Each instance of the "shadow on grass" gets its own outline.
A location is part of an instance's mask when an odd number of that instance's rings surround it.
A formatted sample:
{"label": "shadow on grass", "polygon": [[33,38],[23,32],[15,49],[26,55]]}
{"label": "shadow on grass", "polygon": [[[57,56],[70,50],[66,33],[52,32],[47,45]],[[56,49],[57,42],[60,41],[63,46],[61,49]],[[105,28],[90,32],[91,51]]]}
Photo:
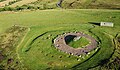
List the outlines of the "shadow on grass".
{"label": "shadow on grass", "polygon": [[65,41],[67,45],[68,44],[72,41],[73,41],[73,39],[77,36],[73,35],[69,35],[65,37]]}
{"label": "shadow on grass", "polygon": [[87,22],[94,25],[100,26],[100,23],[98,22]]}

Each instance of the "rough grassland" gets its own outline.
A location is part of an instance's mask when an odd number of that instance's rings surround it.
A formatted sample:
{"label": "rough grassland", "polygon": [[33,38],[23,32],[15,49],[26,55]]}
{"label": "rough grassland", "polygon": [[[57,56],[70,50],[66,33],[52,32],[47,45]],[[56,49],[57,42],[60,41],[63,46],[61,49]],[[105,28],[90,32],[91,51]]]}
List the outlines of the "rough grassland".
{"label": "rough grassland", "polygon": [[9,6],[12,7],[21,6],[29,3],[37,1],[38,0],[23,0],[21,1],[16,3]]}
{"label": "rough grassland", "polygon": [[6,5],[11,1],[14,1],[12,0],[5,0],[7,1],[0,2],[0,7],[4,7]]}
{"label": "rough grassland", "polygon": [[[90,8],[94,9],[92,8],[99,9],[120,9],[120,0],[63,0],[62,4],[62,8],[67,8],[74,9],[72,8],[76,9],[80,9],[83,8],[81,9]],[[36,7],[38,7],[42,8],[42,7],[51,9],[52,7],[53,9],[56,8],[56,5],[59,0],[38,0],[40,1],[33,2],[29,4],[26,5],[28,5]]]}
{"label": "rough grassland", "polygon": [[[25,4],[26,4],[37,1],[38,0],[22,0],[20,1],[15,3],[9,6],[12,7],[21,6]],[[8,0],[0,2],[0,7],[4,7],[4,6],[9,4],[9,2],[13,1],[17,1],[15,0]]]}
{"label": "rough grassland", "polygon": [[[64,8],[77,9],[91,8],[94,9],[92,8],[99,9],[120,9],[120,0],[64,0],[62,4],[63,9]],[[39,9],[52,9],[57,8],[56,5],[59,0],[21,0],[23,1],[19,1],[14,3],[10,5],[9,6],[9,7],[13,7],[25,5],[29,5],[35,8],[39,7]],[[14,0],[5,0],[7,1],[0,2],[0,7],[3,6],[8,5],[10,1],[16,1]]]}

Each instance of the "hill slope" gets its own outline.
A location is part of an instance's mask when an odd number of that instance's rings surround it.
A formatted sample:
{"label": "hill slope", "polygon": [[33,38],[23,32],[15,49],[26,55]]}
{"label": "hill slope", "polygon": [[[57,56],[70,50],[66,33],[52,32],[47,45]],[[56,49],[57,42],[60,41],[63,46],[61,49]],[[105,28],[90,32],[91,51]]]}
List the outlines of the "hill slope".
{"label": "hill slope", "polygon": [[[63,0],[62,5],[63,8],[69,8],[74,9],[78,8],[76,9],[83,8],[89,8],[100,9],[98,8],[102,9],[104,8],[111,9],[120,9],[120,0]],[[56,5],[59,1],[60,0],[5,0],[1,2],[0,3],[0,7],[9,6],[9,7],[13,7],[25,5],[36,7],[38,7],[47,9],[51,8],[49,9],[53,8],[57,8]]]}
{"label": "hill slope", "polygon": [[[120,9],[120,0],[113,0],[115,1],[111,0],[63,0],[62,5],[63,8],[70,8],[74,9],[78,8],[76,9],[83,8],[93,8],[97,9],[101,8],[114,9]],[[42,6],[43,7],[44,6],[48,8],[56,8],[56,3],[57,5],[58,0],[39,0],[35,2],[34,2],[28,5],[36,6],[39,7],[37,6],[41,7]]]}
{"label": "hill slope", "polygon": [[0,7],[10,6],[11,7],[21,6],[25,4],[26,4],[37,1],[38,0],[0,0],[1,2],[0,3]]}
{"label": "hill slope", "polygon": [[112,8],[110,9],[116,8],[120,8],[120,0],[71,0],[71,2],[67,0],[64,0],[63,5],[63,7],[68,8]]}

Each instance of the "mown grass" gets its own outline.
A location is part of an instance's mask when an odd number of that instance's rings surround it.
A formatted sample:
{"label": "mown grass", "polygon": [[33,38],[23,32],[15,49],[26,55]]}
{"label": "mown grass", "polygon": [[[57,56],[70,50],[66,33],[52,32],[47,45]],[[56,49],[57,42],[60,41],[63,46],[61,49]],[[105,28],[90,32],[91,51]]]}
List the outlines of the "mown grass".
{"label": "mown grass", "polygon": [[[52,30],[52,27],[51,30],[52,31],[54,32],[49,32],[46,34],[35,40],[34,43],[33,40],[36,36],[31,37],[31,40],[28,40],[30,43],[26,43],[29,45],[22,46],[24,45],[21,46],[21,50],[28,50],[26,51],[22,51],[20,55],[21,57],[26,57],[24,58],[23,62],[25,65],[30,64],[30,65],[27,66],[34,69],[34,66],[35,65],[31,65],[31,60],[32,61],[36,64],[37,68],[36,66],[35,68],[40,69],[39,65],[42,66],[43,69],[48,69],[46,68],[55,69],[63,69],[68,68],[66,69],[74,67],[74,65],[78,64],[78,67],[77,68],[83,69],[87,69],[91,67],[93,67],[101,63],[102,60],[110,59],[109,58],[113,52],[114,48],[112,45],[111,39],[107,36],[106,37],[103,33],[100,34],[98,31],[94,31],[94,33],[98,36],[99,36],[99,37],[102,42],[102,44],[100,44],[101,49],[100,49],[98,53],[96,53],[92,58],[92,55],[90,59],[91,59],[93,60],[89,60],[85,61],[86,65],[85,66],[83,61],[87,59],[88,59],[88,57],[79,58],[80,60],[78,63],[78,60],[77,62],[78,57],[71,56],[71,58],[66,58],[67,56],[67,54],[65,54],[56,50],[54,46],[50,46],[52,45],[52,39],[58,35],[64,33],[64,32],[73,30],[74,31],[74,28],[70,28],[70,27],[68,28],[64,27],[64,25],[61,31],[61,29],[59,29],[56,25],[56,28]],[[83,28],[78,27],[78,25],[76,25],[75,28],[76,28],[75,30],[80,31],[84,31],[84,29],[86,29],[85,32],[89,29],[88,27],[87,29],[85,25],[82,25]],[[39,31],[39,26],[38,29],[36,27],[34,30],[39,32],[36,33],[37,34],[39,35],[39,33],[42,29]],[[28,58],[25,58],[28,57],[32,57],[29,55],[34,55],[29,61]],[[53,36],[49,38],[51,39],[48,39],[49,35],[51,35]],[[81,65],[79,67],[79,64],[80,63],[83,62]],[[50,65],[49,66],[49,61],[52,64]],[[58,32],[57,32],[53,30],[58,30]],[[103,50],[104,52],[106,53],[102,54]],[[38,58],[40,63],[36,63],[38,62]],[[98,61],[98,57],[100,57],[99,59]],[[31,45],[30,44],[32,42],[33,42]],[[105,52],[105,50],[106,50],[108,51]],[[63,29],[65,28],[65,30],[63,30]],[[31,31],[35,32],[33,30]],[[97,34],[96,34],[97,32],[99,33]],[[62,58],[59,57],[62,56]],[[83,64],[82,68],[81,66]],[[66,66],[68,67],[63,67]],[[68,26],[70,26],[69,24]],[[46,29],[48,29],[47,27]],[[45,30],[44,28],[43,30]],[[102,36],[99,35],[101,35],[102,34]],[[39,58],[38,56],[39,54]],[[42,60],[41,58],[42,56]],[[109,53],[110,52],[112,53]],[[48,58],[50,59],[47,59]],[[25,61],[27,62],[24,62]],[[64,62],[61,62],[62,61]],[[89,65],[90,64],[92,65]]]}
{"label": "mown grass", "polygon": [[[115,27],[113,28],[105,28],[104,26],[105,30],[113,30],[114,28],[115,33],[119,27],[120,23],[119,25],[119,20],[120,14],[119,16],[119,11],[107,10],[92,10],[88,9],[90,10],[47,10],[39,11],[33,12],[35,11],[27,12],[19,12],[8,14],[10,13],[1,13],[0,16],[0,27],[3,27],[1,28],[0,28],[0,32],[5,30],[6,28],[10,27],[10,26],[15,24],[17,25],[32,26],[37,26],[35,25],[43,26],[43,27],[47,25],[52,25],[69,23],[70,24],[77,24],[81,23],[96,22],[107,21],[115,23]],[[114,16],[117,18],[111,18],[109,17],[114,17]],[[34,25],[30,25],[32,24],[34,23]],[[6,20],[7,18],[7,22]],[[74,18],[74,22],[73,20]],[[15,17],[17,18],[14,18]]]}
{"label": "mown grass", "polygon": [[107,62],[105,61],[108,61],[110,57],[111,57],[114,52],[114,50],[115,46],[112,38],[105,34],[101,31],[98,29],[96,28],[91,31],[96,34],[100,39],[101,40],[101,44],[99,44],[100,46],[100,50],[93,56],[88,60],[83,63],[81,63],[73,67],[74,69],[79,70],[85,70],[93,68],[98,65],[101,64],[101,65],[105,63]]}
{"label": "mown grass", "polygon": [[[34,69],[34,65],[33,67],[33,65],[31,65],[31,61],[33,61],[36,65],[38,67],[35,67],[37,69],[48,69],[46,68],[55,69],[64,69],[68,68],[67,69],[73,66],[75,65],[73,64],[78,64],[78,63],[83,61],[89,57],[93,54],[94,54],[95,51],[91,52],[92,53],[88,56],[83,56],[83,58],[80,58],[76,56],[72,56],[70,55],[59,51],[53,46],[51,45],[53,44],[52,41],[56,36],[65,32],[74,31],[73,29],[75,28],[71,28],[67,27],[67,29],[65,26],[61,26],[64,28],[60,29],[57,25],[52,31],[52,27],[51,25],[51,30],[46,33],[42,36],[41,36],[34,41],[33,40],[36,36],[33,36],[31,37],[32,41],[30,40],[27,40],[30,42],[25,44],[29,44],[27,45],[22,44],[21,46],[21,50],[19,51],[21,54],[20,55],[21,57],[25,57],[25,58],[22,59],[24,59],[23,62],[25,65],[26,66],[30,67],[30,69]],[[43,27],[43,29],[38,27],[33,27],[34,30],[30,31],[32,32],[37,31],[37,37],[38,36],[40,32],[41,34],[41,31],[49,28],[49,27],[44,29]],[[34,55],[29,61],[26,57],[28,57],[29,58],[32,56],[29,56],[35,54],[36,53],[36,55]],[[87,25],[85,25],[83,26],[82,24],[83,27],[87,29],[85,26]],[[78,28],[81,32],[82,31],[84,30],[80,30],[78,26],[77,30]],[[80,61],[79,61],[76,59],[80,59]],[[52,35],[50,38],[49,35]],[[21,53],[20,51],[22,50],[23,50]],[[42,56],[42,60],[41,58]],[[32,42],[34,43],[31,43]],[[27,62],[24,62],[25,61]]]}
{"label": "mown grass", "polygon": [[[81,63],[77,68],[83,69],[87,69],[88,68],[93,67],[99,64],[101,60],[108,59],[110,56],[113,50],[111,38],[108,37],[110,36],[106,36],[103,32],[105,32],[113,36],[113,37],[119,32],[120,12],[119,10],[90,10],[92,9],[84,10],[79,10],[75,9],[77,10],[48,10],[40,11],[22,12],[18,12],[9,14],[5,13],[1,13],[0,16],[0,31],[1,33],[6,29],[10,27],[12,25],[16,25],[14,24],[30,27],[30,30],[27,35],[23,42],[20,46],[18,51],[20,58],[20,59],[26,68],[31,69],[40,69],[38,68],[45,69],[49,68],[53,69],[57,69],[57,68],[61,69],[65,68],[67,69],[73,67],[78,64]],[[95,51],[94,50],[92,54],[87,57],[85,55],[85,59],[82,58],[80,62],[77,61],[77,58],[79,58],[75,56],[71,56],[71,58],[67,58],[68,54],[61,52],[60,52],[53,46],[52,45],[51,47],[53,38],[57,35],[61,34],[65,32],[77,31],[81,31],[83,32],[94,36],[94,34],[90,33],[89,34],[89,29],[94,27],[91,25],[95,25],[94,23],[98,22],[102,22],[100,21],[105,21],[112,22],[116,25],[112,28],[110,27],[101,27],[96,25],[96,28],[92,31],[96,35],[99,37],[102,42],[100,45],[101,47],[98,53],[97,53],[92,57],[89,59],[88,58],[93,55]],[[46,32],[48,32],[34,41],[35,42],[31,44],[32,41],[37,37]],[[47,39],[47,38],[49,34],[50,34],[54,35],[49,39]],[[94,24],[87,23],[90,22],[94,22],[92,23]],[[62,55],[62,58],[58,57]],[[68,67],[64,67],[64,63],[66,66]],[[88,59],[87,61],[84,60]],[[45,55],[49,54],[48,55],[48,56]],[[27,52],[25,51],[28,50]],[[6,20],[7,18],[7,22]]]}

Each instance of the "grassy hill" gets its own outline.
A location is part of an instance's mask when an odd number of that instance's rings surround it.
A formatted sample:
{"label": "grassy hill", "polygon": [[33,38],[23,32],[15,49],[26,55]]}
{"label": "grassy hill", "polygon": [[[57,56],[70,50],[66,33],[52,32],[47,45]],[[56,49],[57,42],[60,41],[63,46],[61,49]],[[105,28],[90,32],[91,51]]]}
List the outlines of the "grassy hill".
{"label": "grassy hill", "polygon": [[117,8],[115,9],[120,8],[120,0],[70,0],[72,1],[68,0],[64,0],[63,5],[63,7],[68,8],[105,8],[112,9]]}
{"label": "grassy hill", "polygon": [[21,6],[25,4],[26,4],[37,1],[38,0],[1,0],[0,5],[0,7],[11,6],[12,7]]}
{"label": "grassy hill", "polygon": [[[111,9],[120,9],[120,0],[63,0],[62,5],[63,8],[67,8],[74,9],[78,8],[76,9],[83,8],[81,9],[85,8],[89,8],[100,9],[98,8],[102,9],[106,9],[104,8]],[[0,7],[5,7],[6,6],[13,7],[25,5],[29,6],[42,8],[49,9],[57,8],[56,5],[59,0],[4,0],[0,2]]]}
{"label": "grassy hill", "polygon": [[[74,9],[78,8],[77,9],[83,8],[81,9],[86,8],[101,9],[106,9],[104,8],[111,9],[120,9],[120,0],[113,0],[115,1],[111,0],[63,0],[62,4],[62,8],[67,8]],[[38,1],[28,4],[29,5],[39,7],[54,8],[56,8],[56,5],[59,0],[38,0]]]}

